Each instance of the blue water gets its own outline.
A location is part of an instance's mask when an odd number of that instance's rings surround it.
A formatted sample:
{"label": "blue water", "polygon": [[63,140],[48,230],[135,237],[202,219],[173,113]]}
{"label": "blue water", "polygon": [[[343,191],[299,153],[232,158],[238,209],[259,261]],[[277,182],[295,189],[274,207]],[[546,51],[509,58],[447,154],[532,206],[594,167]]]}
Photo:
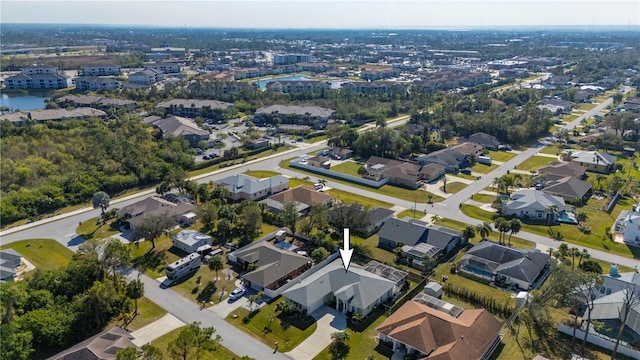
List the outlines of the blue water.
{"label": "blue water", "polygon": [[273,82],[277,80],[308,80],[306,76],[302,75],[293,75],[295,76],[290,76],[274,78],[269,78],[261,80],[256,81],[256,82],[260,89],[265,89],[268,83]]}
{"label": "blue water", "polygon": [[28,110],[45,109],[45,101],[51,98],[45,94],[16,95],[11,95],[2,93],[0,97],[0,107],[8,107],[12,110]]}

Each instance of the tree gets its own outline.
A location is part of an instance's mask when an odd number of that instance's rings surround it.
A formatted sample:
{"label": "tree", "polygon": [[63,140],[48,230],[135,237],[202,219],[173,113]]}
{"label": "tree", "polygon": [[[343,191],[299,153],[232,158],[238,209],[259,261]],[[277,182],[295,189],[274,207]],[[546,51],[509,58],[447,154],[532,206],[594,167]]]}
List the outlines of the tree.
{"label": "tree", "polygon": [[480,235],[482,239],[484,239],[488,238],[491,234],[493,230],[491,224],[488,222],[484,222],[482,223],[477,225],[476,228],[477,231]]}
{"label": "tree", "polygon": [[328,251],[321,247],[316,249],[311,252],[311,256],[314,261],[316,264],[322,261],[328,257],[329,255]]}
{"label": "tree", "polygon": [[280,214],[280,220],[285,226],[289,228],[295,238],[296,227],[297,228],[298,221],[300,217],[297,207],[296,202],[291,201],[284,204],[283,208]]}
{"label": "tree", "polygon": [[0,347],[2,350],[2,358],[6,360],[28,360],[34,351],[33,346],[31,345],[33,336],[32,336],[31,332],[18,329],[11,324],[3,322],[0,326],[0,332],[3,336],[0,336]]}
{"label": "tree", "polygon": [[614,105],[618,105],[623,99],[624,97],[623,93],[619,92],[617,92],[612,96],[614,104]]}
{"label": "tree", "polygon": [[135,309],[134,314],[138,315],[138,300],[144,296],[144,285],[141,280],[135,279],[128,283],[126,289],[126,294],[129,298],[134,300]]}
{"label": "tree", "polygon": [[616,341],[612,354],[611,359],[615,360],[620,341],[622,337],[623,332],[632,309],[640,303],[640,288],[634,284],[628,286],[623,290],[624,294],[621,306],[618,308],[618,312],[619,318],[621,323],[616,336]]}
{"label": "tree", "polygon": [[517,234],[520,230],[522,226],[521,220],[514,218],[509,222],[510,227],[509,242],[509,246],[511,246],[511,239],[512,235]]}
{"label": "tree", "polygon": [[116,360],[136,360],[138,359],[138,355],[137,351],[135,347],[127,347],[129,348],[124,348],[117,351],[116,354]]}
{"label": "tree", "polygon": [[557,215],[559,211],[559,207],[556,205],[550,205],[545,208],[545,211],[547,219],[547,225],[550,226],[551,220],[553,218]]}
{"label": "tree", "polygon": [[559,245],[558,249],[554,254],[554,255],[558,261],[563,262],[569,254],[569,248],[567,244],[563,243]]}
{"label": "tree", "polygon": [[243,207],[240,214],[238,223],[239,223],[238,229],[241,231],[242,238],[240,242],[240,246],[250,243],[256,236],[258,232],[262,225],[262,216],[260,208],[256,204],[252,204]]}
{"label": "tree", "polygon": [[504,218],[502,217],[497,217],[494,221],[494,225],[497,230],[498,230],[500,234],[499,238],[499,242],[501,245],[504,244],[503,238],[503,234],[506,234],[510,229],[510,222]]}
{"label": "tree", "polygon": [[209,261],[209,262],[208,266],[210,270],[215,272],[216,274],[216,281],[218,278],[218,271],[224,268],[222,267],[224,266],[222,257],[219,255],[214,255]]}
{"label": "tree", "polygon": [[476,229],[475,227],[471,225],[467,225],[462,229],[460,234],[465,243],[469,241],[469,239],[474,238],[476,235]]}
{"label": "tree", "polygon": [[105,212],[108,207],[109,207],[110,199],[109,195],[106,192],[100,191],[93,194],[92,201],[93,207],[94,209],[99,208],[101,209],[101,216],[103,223],[106,219],[105,218]]}
{"label": "tree", "polygon": [[118,290],[117,283],[117,269],[128,266],[131,261],[131,256],[130,247],[127,246],[119,240],[114,238],[106,239],[106,243],[104,247],[104,265],[109,273],[110,271],[113,275],[114,286],[116,284],[116,291]]}
{"label": "tree", "polygon": [[346,330],[341,332],[335,332],[330,335],[333,340],[329,347],[330,352],[332,360],[340,360],[345,358],[348,354],[350,350],[350,346],[346,343],[349,339],[349,335]]}
{"label": "tree", "polygon": [[141,357],[145,360],[163,360],[164,358],[163,352],[160,349],[149,344],[146,344],[142,346],[143,356]]}
{"label": "tree", "polygon": [[327,213],[327,217],[328,223],[336,234],[343,234],[343,228],[350,228],[350,233],[358,235],[363,235],[367,233],[371,227],[371,210],[356,203],[355,204],[338,206]]}
{"label": "tree", "polygon": [[191,326],[187,326],[186,328],[182,329],[179,333],[177,338],[169,343],[167,348],[169,355],[172,359],[178,359],[187,360],[190,354],[193,350],[195,348],[196,336]]}
{"label": "tree", "polygon": [[310,208],[308,213],[306,217],[302,220],[300,226],[300,230],[303,234],[310,235],[314,228],[319,227],[326,225],[327,219],[327,208],[322,204],[313,204]]}
{"label": "tree", "polygon": [[209,230],[213,228],[218,216],[218,207],[214,203],[209,201],[199,206],[199,211],[200,219],[204,226],[209,228]]}
{"label": "tree", "polygon": [[220,335],[213,336],[216,332],[215,328],[209,327],[202,328],[199,322],[195,322],[191,324],[190,323],[189,328],[191,328],[194,334],[194,342],[196,354],[196,360],[198,360],[204,351],[212,351],[216,350],[218,346],[222,339]]}
{"label": "tree", "polygon": [[587,220],[588,216],[586,212],[579,212],[577,215],[577,220],[581,222],[585,222]]}
{"label": "tree", "polygon": [[152,249],[155,248],[155,240],[163,234],[165,230],[167,230],[175,226],[176,222],[172,216],[167,213],[163,214],[151,215],[142,220],[139,224],[136,225],[133,234],[133,238],[136,240],[144,239],[152,242]]}
{"label": "tree", "polygon": [[0,300],[2,304],[2,308],[3,312],[2,317],[2,324],[9,323],[11,322],[16,312],[16,309],[22,305],[28,298],[28,295],[22,283],[8,282],[0,283]]}
{"label": "tree", "polygon": [[603,269],[599,263],[593,260],[584,260],[578,267],[579,269],[586,272],[591,272],[599,274],[603,274]]}

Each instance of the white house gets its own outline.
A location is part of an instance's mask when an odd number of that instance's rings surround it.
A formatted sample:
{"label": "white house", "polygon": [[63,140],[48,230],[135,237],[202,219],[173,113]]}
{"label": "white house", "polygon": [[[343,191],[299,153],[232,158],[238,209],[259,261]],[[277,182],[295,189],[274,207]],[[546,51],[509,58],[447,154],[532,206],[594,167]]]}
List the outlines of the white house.
{"label": "white house", "polygon": [[[510,200],[503,202],[503,212],[505,216],[512,216],[525,219],[556,221],[559,214],[565,210],[564,201],[562,197],[547,194],[538,190],[522,190],[512,193]],[[555,207],[555,211],[551,211],[551,207]]]}
{"label": "white house", "polygon": [[632,211],[626,214],[620,223],[619,232],[623,234],[623,241],[633,244],[640,245],[640,204],[638,204]]}
{"label": "white house", "polygon": [[149,85],[161,80],[162,80],[163,76],[162,71],[149,69],[129,74],[128,77],[129,83],[134,84],[145,85]]}
{"label": "white house", "polygon": [[166,74],[171,73],[180,73],[181,68],[181,64],[177,63],[146,63],[148,64],[144,64],[144,69],[147,70],[155,70],[160,71]]}
{"label": "white house", "polygon": [[243,199],[256,201],[280,192],[289,188],[289,180],[285,177],[281,175],[277,175],[270,178],[260,179],[250,176],[242,174],[234,175],[215,181],[216,184],[220,186],[225,186],[229,191],[229,198],[235,201]]}
{"label": "white house", "polygon": [[173,246],[182,250],[188,253],[196,252],[198,248],[204,245],[212,245],[212,237],[194,230],[184,230],[174,236],[173,241]]}
{"label": "white house", "polygon": [[120,75],[121,70],[121,66],[113,64],[89,64],[87,65],[81,65],[81,71],[83,76],[103,76],[116,75],[114,76]]}

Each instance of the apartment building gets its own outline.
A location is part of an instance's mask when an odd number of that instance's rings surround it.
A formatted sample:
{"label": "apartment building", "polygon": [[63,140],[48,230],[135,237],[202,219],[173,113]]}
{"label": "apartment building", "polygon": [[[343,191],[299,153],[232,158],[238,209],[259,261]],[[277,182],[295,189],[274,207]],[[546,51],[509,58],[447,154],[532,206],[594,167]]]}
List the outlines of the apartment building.
{"label": "apartment building", "polygon": [[111,76],[111,75],[115,76],[120,75],[121,71],[121,66],[112,64],[91,64],[87,65],[81,65],[81,75],[84,76]]}
{"label": "apartment building", "polygon": [[173,73],[180,73],[181,69],[181,64],[179,63],[169,63],[163,62],[161,63],[150,63],[144,64],[144,70],[152,70],[161,71],[166,74]]}
{"label": "apartment building", "polygon": [[20,74],[9,77],[5,79],[6,88],[10,90],[15,89],[61,89],[66,88],[72,85],[71,78],[60,74],[58,68],[49,66],[32,66],[34,67],[23,68]]}
{"label": "apartment building", "polygon": [[95,76],[80,76],[74,80],[77,89],[83,91],[96,91],[105,89],[110,90],[114,90],[119,89],[121,84],[118,80],[111,78]]}

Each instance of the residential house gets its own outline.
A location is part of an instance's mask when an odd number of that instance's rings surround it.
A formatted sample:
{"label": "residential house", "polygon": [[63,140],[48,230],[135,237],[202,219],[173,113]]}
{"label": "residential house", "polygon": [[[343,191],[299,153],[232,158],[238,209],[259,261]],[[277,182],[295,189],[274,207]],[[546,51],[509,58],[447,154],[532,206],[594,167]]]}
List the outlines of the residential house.
{"label": "residential house", "polygon": [[[366,238],[369,237],[375,233],[389,220],[393,218],[394,211],[385,208],[375,207],[369,210],[369,215],[366,221],[367,223],[363,232],[356,235]],[[333,207],[328,211],[337,213],[339,216],[349,211],[349,208],[359,211],[364,211],[365,208],[360,204],[356,203],[348,205],[341,205]],[[353,228],[351,233],[354,233]]]}
{"label": "residential house", "polygon": [[270,178],[260,179],[250,176],[242,174],[237,175],[232,175],[214,182],[219,186],[225,186],[229,191],[229,198],[234,201],[241,200],[249,200],[256,201],[285,190],[289,188],[289,180],[285,177],[281,175],[277,175]]}
{"label": "residential house", "polygon": [[399,94],[406,93],[408,87],[406,84],[392,81],[377,81],[373,82],[363,81],[350,81],[341,85],[341,89],[342,89],[356,93],[371,94]]}
{"label": "residential house", "polygon": [[293,80],[289,81],[283,80],[277,80],[267,84],[266,88],[270,91],[276,92],[289,93],[316,92],[321,92],[324,90],[328,90],[332,87],[328,82],[324,81],[303,80]]}
{"label": "residential house", "polygon": [[218,120],[222,119],[224,115],[224,111],[232,109],[235,106],[231,103],[215,100],[178,99],[173,99],[159,103],[154,107],[158,108],[165,109],[166,113],[179,116],[194,118],[199,116],[206,119],[213,119]]}
{"label": "residential house", "polygon": [[245,143],[245,145],[248,149],[252,149],[254,150],[264,148],[270,146],[269,139],[263,138],[259,138],[261,139],[250,140]]}
{"label": "residential house", "polygon": [[345,272],[341,259],[336,259],[297,283],[282,293],[286,300],[294,304],[300,310],[310,314],[327,304],[335,303],[335,309],[344,313],[356,313],[366,316],[377,307],[394,297],[401,290],[402,286],[398,286],[399,279],[406,278],[407,273],[388,267],[389,271],[378,274],[370,272],[358,264],[350,263],[349,271]]}
{"label": "residential house", "polygon": [[426,223],[410,218],[401,219],[393,218],[387,221],[382,227],[378,233],[379,240],[378,247],[391,251],[395,251],[400,246],[404,254],[411,259],[411,265],[425,267],[425,258],[434,259],[441,254],[446,257],[458,246],[463,244],[463,240],[460,236],[459,231],[444,227],[435,225],[428,226]]}
{"label": "residential house", "polygon": [[74,79],[76,85],[76,89],[83,91],[115,90],[120,88],[122,86],[118,80],[112,78],[93,76],[81,76]]}
{"label": "residential house", "polygon": [[633,206],[632,211],[623,211],[618,218],[614,226],[615,231],[621,234],[625,243],[627,243],[638,246],[640,245],[640,204]]}
{"label": "residential house", "polygon": [[321,129],[325,128],[335,111],[331,109],[328,109],[315,106],[277,105],[272,105],[257,109],[253,116],[252,121],[256,124],[279,124],[308,125],[315,129]]}
{"label": "residential house", "polygon": [[336,147],[334,147],[329,150],[329,154],[333,157],[338,160],[345,160],[351,158],[353,155],[353,150],[346,148]]}
{"label": "residential house", "polygon": [[381,342],[390,343],[394,352],[403,352],[418,359],[448,360],[463,359],[469,359],[488,360],[501,341],[500,331],[504,325],[485,309],[479,309],[465,310],[456,316],[416,301],[410,300],[403,305],[376,328]]}
{"label": "residential house", "polygon": [[151,70],[160,71],[165,74],[180,73],[181,69],[181,64],[179,63],[168,63],[165,62],[161,63],[149,63],[143,64],[144,70]]}
{"label": "residential house", "polygon": [[103,110],[120,107],[124,108],[128,111],[134,111],[137,106],[135,101],[131,100],[119,99],[101,96],[79,95],[66,95],[55,99],[56,103],[63,105],[68,104],[75,107],[91,107]]}
{"label": "residential house", "polygon": [[477,159],[481,157],[483,152],[483,148],[484,148],[481,144],[472,142],[463,142],[449,147],[453,150],[457,151],[462,154],[468,158],[474,157]]}
{"label": "residential house", "polygon": [[195,230],[189,229],[191,230],[184,230],[180,232],[173,237],[173,246],[189,254],[196,252],[201,246],[208,245],[212,245],[212,237]]}
{"label": "residential house", "polygon": [[331,165],[331,160],[329,157],[321,155],[317,155],[307,159],[306,160],[309,166],[320,167],[327,169],[329,169]]}
{"label": "residential house", "polygon": [[569,113],[572,107],[572,103],[568,101],[559,99],[543,99],[538,103],[537,107],[540,109],[547,110],[554,114]]}
{"label": "residential house", "polygon": [[564,177],[569,176],[574,177],[581,180],[586,177],[586,168],[574,162],[558,162],[560,163],[551,164],[538,170],[538,174],[552,175]]}
{"label": "residential house", "polygon": [[14,281],[17,274],[17,268],[21,266],[22,262],[22,257],[19,253],[12,249],[8,248],[9,249],[0,250],[0,283],[5,282]]}
{"label": "residential house", "polygon": [[478,132],[473,134],[466,138],[459,139],[458,143],[469,142],[476,143],[481,145],[487,149],[497,151],[501,143],[495,136],[487,134],[483,132]]}
{"label": "residential house", "polygon": [[143,85],[150,85],[162,80],[163,78],[163,72],[158,70],[147,69],[138,72],[130,73],[128,76],[128,81],[130,84]]}
{"label": "residential house", "polygon": [[116,360],[118,351],[130,347],[135,348],[139,355],[143,352],[141,349],[133,343],[134,337],[127,331],[118,326],[115,326],[111,328],[95,335],[67,349],[49,358],[49,360],[76,360],[80,359],[101,360]]}
{"label": "residential house", "polygon": [[306,214],[312,206],[320,204],[326,207],[330,206],[333,200],[333,197],[323,192],[319,192],[314,189],[306,187],[301,185],[275,194],[262,201],[263,203],[267,204],[269,211],[277,214],[281,212],[285,204],[293,201],[295,203],[299,213]]}
{"label": "residential house", "polygon": [[177,225],[185,222],[184,216],[196,212],[196,208],[186,197],[169,194],[162,197],[152,196],[126,206],[118,210],[117,214],[121,216],[125,227],[134,230],[136,225],[142,222],[150,216],[155,215],[161,215],[165,214],[171,216]]}
{"label": "residential house", "polygon": [[543,192],[550,195],[553,195],[562,197],[566,203],[570,203],[576,198],[580,199],[584,205],[592,196],[593,192],[591,184],[587,182],[571,176],[566,176],[548,175],[544,183]]}
{"label": "residential house", "polygon": [[444,166],[446,172],[453,173],[458,173],[460,169],[468,166],[469,160],[468,156],[452,148],[447,148],[441,150],[435,151],[431,153],[414,158],[414,160],[421,165],[425,165],[435,163]]}
{"label": "residential house", "polygon": [[420,169],[419,174],[420,179],[426,182],[432,182],[440,178],[445,175],[445,167],[442,165],[433,163],[422,166]]}
{"label": "residential house", "polygon": [[[510,216],[526,219],[555,222],[559,217],[559,215],[565,211],[564,199],[558,196],[550,195],[538,190],[522,190],[512,193],[509,200],[503,202],[503,215]],[[555,211],[551,210],[555,207]]]}
{"label": "residential house", "polygon": [[617,157],[613,155],[596,151],[583,151],[567,149],[562,152],[570,157],[570,161],[580,165],[593,172],[602,173],[610,173],[614,168],[614,164],[617,159]]}
{"label": "residential house", "polygon": [[196,122],[191,119],[177,116],[170,116],[165,118],[157,116],[150,116],[143,119],[144,123],[151,125],[155,128],[159,129],[161,137],[165,138],[170,137],[182,137],[189,141],[189,142],[192,147],[196,147],[201,140],[208,140],[210,136],[209,131],[203,129],[198,126]]}
{"label": "residential house", "polygon": [[113,75],[116,76],[120,75],[121,69],[121,65],[109,64],[87,64],[80,67],[82,76],[109,76]]}
{"label": "residential house", "polygon": [[363,177],[378,181],[384,178],[388,178],[390,184],[401,186],[413,189],[417,189],[420,185],[420,172],[421,166],[417,164],[373,156],[371,156],[365,164],[365,169],[367,172]]}
{"label": "residential house", "polygon": [[20,89],[62,89],[70,87],[73,84],[71,78],[63,75],[56,67],[46,66],[34,66],[22,69],[20,74],[8,77],[5,80],[5,86],[7,90]]}
{"label": "residential house", "polygon": [[54,109],[34,110],[27,112],[15,112],[0,114],[0,119],[5,119],[11,121],[14,125],[18,126],[30,121],[37,123],[44,123],[48,121],[60,121],[68,119],[78,119],[94,117],[105,118],[107,114],[103,111],[94,108],[84,107],[85,108],[69,109],[71,110],[63,109]]}
{"label": "residential house", "polygon": [[497,283],[503,286],[515,286],[524,290],[530,290],[539,287],[549,274],[550,270],[549,260],[551,255],[538,250],[513,248],[489,241],[483,240],[468,251],[458,262],[458,270],[470,276]]}
{"label": "residential house", "polygon": [[273,244],[268,241],[257,241],[228,254],[229,261],[236,263],[244,270],[248,270],[251,266],[256,268],[249,271],[241,276],[248,286],[257,291],[263,291],[267,290],[274,291],[296,278],[311,267],[311,261],[309,258],[277,246],[277,245],[283,242]]}

